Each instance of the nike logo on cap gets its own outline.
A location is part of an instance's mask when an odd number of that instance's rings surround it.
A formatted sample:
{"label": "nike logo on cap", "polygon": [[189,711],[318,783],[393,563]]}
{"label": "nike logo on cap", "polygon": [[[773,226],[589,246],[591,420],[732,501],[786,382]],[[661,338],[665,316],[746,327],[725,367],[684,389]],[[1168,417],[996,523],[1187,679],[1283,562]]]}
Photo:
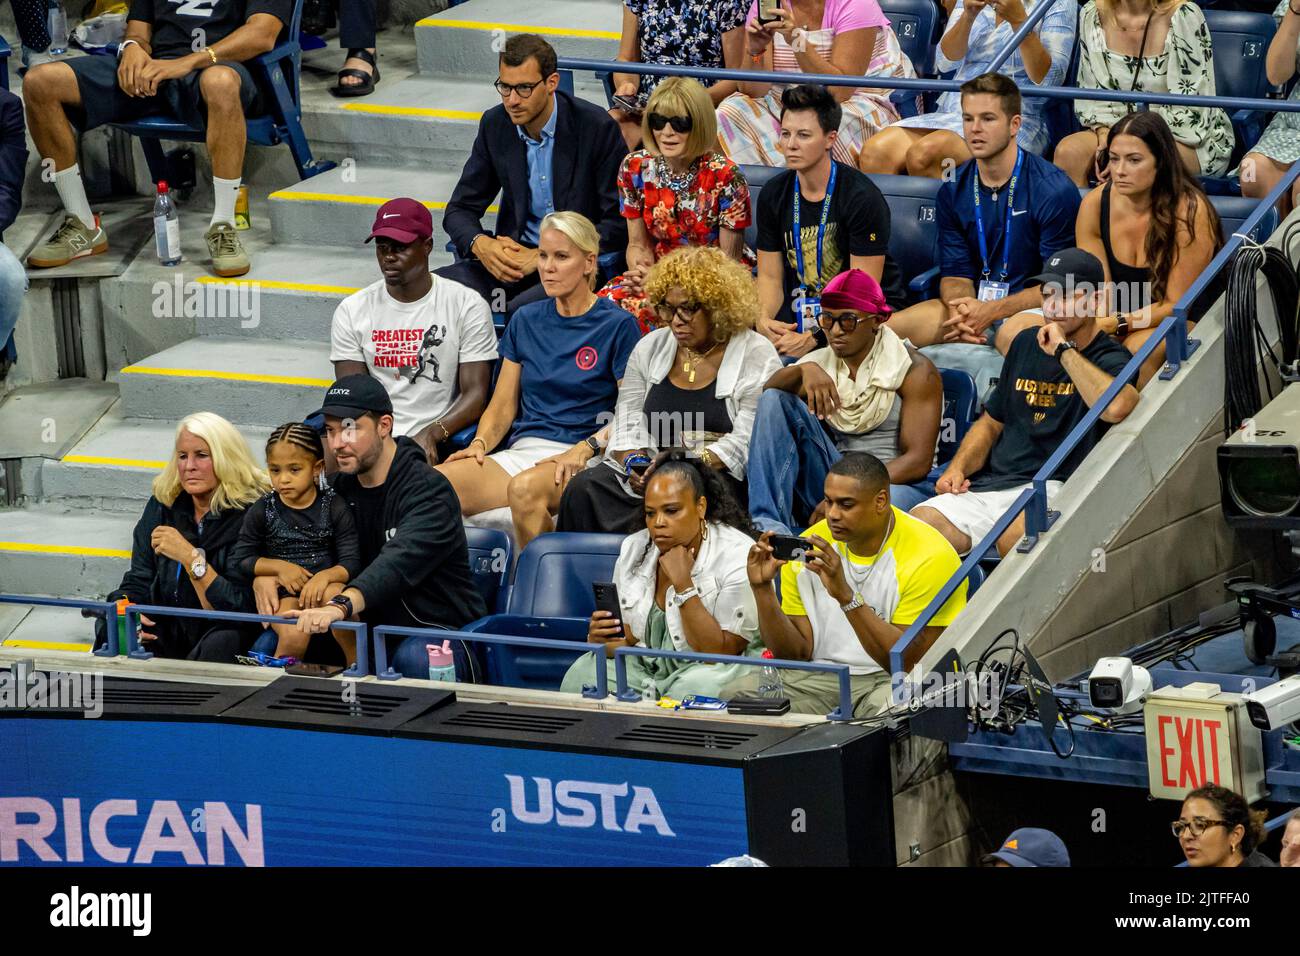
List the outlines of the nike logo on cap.
{"label": "nike logo on cap", "polygon": [[398,217],[402,214],[383,214],[382,218],[389,218]]}

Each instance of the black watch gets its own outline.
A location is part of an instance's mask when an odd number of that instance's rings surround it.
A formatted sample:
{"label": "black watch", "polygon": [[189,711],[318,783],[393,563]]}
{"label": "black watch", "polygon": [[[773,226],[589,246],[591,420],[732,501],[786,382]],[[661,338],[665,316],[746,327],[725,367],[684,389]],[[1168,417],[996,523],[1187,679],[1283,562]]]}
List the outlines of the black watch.
{"label": "black watch", "polygon": [[590,448],[594,455],[601,455],[601,448],[599,443],[595,436],[589,436],[582,441]]}
{"label": "black watch", "polygon": [[328,603],[339,606],[344,609],[345,613],[344,621],[352,618],[354,614],[354,609],[352,600],[341,593],[332,597]]}
{"label": "black watch", "polygon": [[1054,352],[1054,356],[1059,362],[1064,352],[1071,350],[1077,349],[1076,343],[1071,340],[1067,340],[1058,344]]}

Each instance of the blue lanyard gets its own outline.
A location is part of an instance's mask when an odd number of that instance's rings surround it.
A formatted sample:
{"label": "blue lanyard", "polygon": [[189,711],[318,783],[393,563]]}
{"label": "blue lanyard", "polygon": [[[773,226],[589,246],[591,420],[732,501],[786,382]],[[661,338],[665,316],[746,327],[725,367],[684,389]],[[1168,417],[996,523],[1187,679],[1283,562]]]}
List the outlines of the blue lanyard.
{"label": "blue lanyard", "polygon": [[[1016,162],[1007,188],[1007,213],[1004,232],[1001,238],[1004,248],[1004,257],[1000,282],[1006,282],[1009,271],[1010,239],[1012,226],[1014,191],[1023,161],[1023,151],[1018,148]],[[984,224],[980,210],[980,184],[978,166],[973,171],[973,183],[975,216],[979,246],[982,262],[982,278],[987,280],[990,274],[989,257]]]}
{"label": "blue lanyard", "polygon": [[818,289],[823,267],[823,242],[836,180],[836,163],[832,161],[830,174],[821,212],[816,245],[816,264],[817,270],[814,282],[810,283],[804,277],[805,264],[800,221],[801,189],[796,175],[793,194],[793,233],[797,275],[801,287],[811,285]]}

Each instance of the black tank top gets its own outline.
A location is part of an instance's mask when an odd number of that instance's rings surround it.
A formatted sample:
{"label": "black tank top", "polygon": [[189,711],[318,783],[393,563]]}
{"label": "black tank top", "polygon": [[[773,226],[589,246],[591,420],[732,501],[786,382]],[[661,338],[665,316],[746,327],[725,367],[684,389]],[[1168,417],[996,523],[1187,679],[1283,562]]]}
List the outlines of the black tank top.
{"label": "black tank top", "polygon": [[686,389],[678,387],[666,377],[650,389],[644,402],[643,409],[648,429],[657,447],[661,449],[680,446],[682,442],[682,432],[726,434],[732,430],[732,421],[726,407],[725,401],[716,397],[716,381],[702,389]]}
{"label": "black tank top", "polygon": [[1128,313],[1145,307],[1150,304],[1151,281],[1152,274],[1150,269],[1126,264],[1119,260],[1113,250],[1110,232],[1110,195],[1111,183],[1107,181],[1102,191],[1100,218],[1100,233],[1114,287],[1112,294],[1113,307],[1116,312]]}

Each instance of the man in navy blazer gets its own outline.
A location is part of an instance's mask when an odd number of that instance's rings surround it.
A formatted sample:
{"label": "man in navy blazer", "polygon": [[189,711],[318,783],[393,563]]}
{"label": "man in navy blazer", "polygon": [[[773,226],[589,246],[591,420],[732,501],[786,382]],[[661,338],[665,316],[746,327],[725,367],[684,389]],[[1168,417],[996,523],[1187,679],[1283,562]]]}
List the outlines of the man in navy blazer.
{"label": "man in navy blazer", "polygon": [[[477,290],[495,311],[511,314],[517,307],[546,297],[537,273],[538,227],[543,216],[552,211],[577,211],[591,220],[599,230],[602,253],[621,252],[626,248],[626,226],[620,212],[616,178],[628,149],[618,127],[603,108],[559,92],[555,50],[545,40],[533,34],[520,34],[509,38],[499,56],[499,76],[495,85],[504,103],[485,112],[470,156],[445,211],[443,223],[460,261],[435,272]],[[502,194],[494,234],[485,229],[481,219],[500,190]]]}
{"label": "man in navy blazer", "polygon": [[3,232],[11,226],[21,210],[24,179],[28,153],[22,101],[13,93],[0,88],[0,383],[4,382],[10,368],[16,359],[13,335],[27,287],[26,271],[15,255],[3,243]]}

